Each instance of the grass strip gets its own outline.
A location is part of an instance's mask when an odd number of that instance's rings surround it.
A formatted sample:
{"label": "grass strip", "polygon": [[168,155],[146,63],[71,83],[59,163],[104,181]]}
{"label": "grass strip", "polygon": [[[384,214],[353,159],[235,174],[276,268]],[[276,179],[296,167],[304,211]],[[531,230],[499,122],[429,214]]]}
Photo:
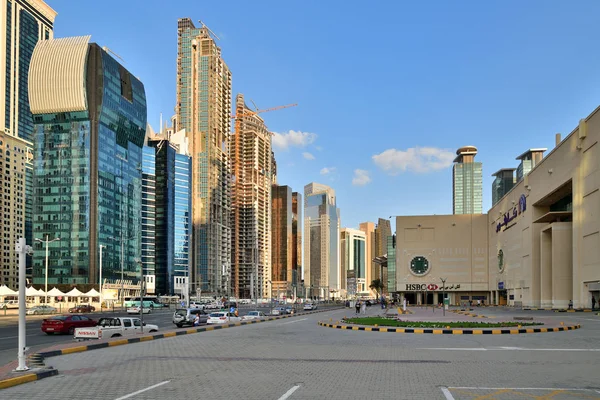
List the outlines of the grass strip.
{"label": "grass strip", "polygon": [[507,327],[528,326],[538,326],[544,324],[540,322],[456,322],[436,322],[414,321],[406,321],[375,317],[366,317],[362,318],[348,318],[343,321],[350,324],[365,325],[370,325],[413,328],[427,328],[444,329],[448,327],[453,328],[498,328]]}

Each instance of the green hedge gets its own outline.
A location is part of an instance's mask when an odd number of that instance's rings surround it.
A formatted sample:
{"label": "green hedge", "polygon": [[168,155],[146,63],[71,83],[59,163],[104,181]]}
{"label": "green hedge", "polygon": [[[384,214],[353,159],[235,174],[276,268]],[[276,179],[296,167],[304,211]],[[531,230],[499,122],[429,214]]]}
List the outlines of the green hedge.
{"label": "green hedge", "polygon": [[372,325],[398,327],[415,328],[422,328],[445,329],[448,327],[453,328],[501,328],[523,326],[536,326],[543,325],[543,323],[537,322],[454,322],[434,322],[412,321],[402,321],[378,317],[366,317],[364,318],[349,318],[343,321],[350,324],[367,325]]}

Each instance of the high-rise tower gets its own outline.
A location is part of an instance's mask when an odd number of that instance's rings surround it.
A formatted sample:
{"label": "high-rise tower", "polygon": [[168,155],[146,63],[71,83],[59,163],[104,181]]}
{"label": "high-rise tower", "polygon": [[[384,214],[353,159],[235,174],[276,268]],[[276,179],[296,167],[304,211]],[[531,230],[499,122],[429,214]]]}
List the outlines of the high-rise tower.
{"label": "high-rise tower", "polygon": [[193,226],[192,245],[192,281],[190,289],[195,293],[199,288],[204,293],[223,294],[223,281],[231,267],[230,169],[228,157],[229,138],[231,126],[232,97],[231,92],[231,72],[221,56],[221,51],[206,25],[197,29],[190,18],[178,19],[177,96],[175,132],[184,128],[190,145],[189,153],[192,158],[192,222]]}
{"label": "high-rise tower", "polygon": [[477,153],[477,148],[473,146],[465,146],[460,148],[456,151],[457,156],[454,160],[453,173],[453,214],[481,214],[483,206],[482,203],[482,163],[473,161]]}
{"label": "high-rise tower", "polygon": [[[255,114],[245,105],[243,95],[238,94],[236,98],[236,129],[231,140],[230,155],[232,170],[232,251],[232,280],[233,290],[236,296],[247,298],[257,295],[261,298],[268,294],[272,272],[271,267],[271,216],[272,210],[271,197],[274,161],[271,146],[271,134],[267,129],[262,118]],[[252,287],[257,287],[259,291],[253,291]]]}
{"label": "high-rise tower", "polygon": [[340,250],[340,211],[336,204],[335,190],[325,185],[317,183],[310,183],[304,187],[304,268],[305,286],[309,297],[329,298],[331,293],[338,293],[342,289],[341,280]]}
{"label": "high-rise tower", "polygon": [[[0,172],[3,180],[0,186],[0,218],[2,222],[4,243],[14,244],[20,237],[25,237],[29,245],[33,242],[32,229],[33,152],[33,124],[28,95],[28,72],[33,51],[38,41],[53,38],[53,24],[57,13],[42,0],[0,0],[0,97],[5,103],[0,108]],[[0,270],[4,272],[0,279],[0,285],[5,284],[12,288],[17,289],[18,262],[17,254],[12,250],[0,252]],[[27,276],[31,276],[31,258],[27,257]]]}
{"label": "high-rise tower", "polygon": [[[39,41],[34,51],[29,72],[29,98],[35,126],[34,207],[33,233],[36,239],[60,239],[50,244],[48,282],[53,285],[96,284],[99,278],[99,247],[104,246],[102,273],[104,278],[136,282],[140,279],[141,238],[142,148],[145,136],[147,117],[145,91],[143,84],[99,45],[89,42],[90,36]],[[45,248],[40,242],[34,242],[34,283],[44,283]],[[122,289],[133,289],[127,284],[120,283]]]}

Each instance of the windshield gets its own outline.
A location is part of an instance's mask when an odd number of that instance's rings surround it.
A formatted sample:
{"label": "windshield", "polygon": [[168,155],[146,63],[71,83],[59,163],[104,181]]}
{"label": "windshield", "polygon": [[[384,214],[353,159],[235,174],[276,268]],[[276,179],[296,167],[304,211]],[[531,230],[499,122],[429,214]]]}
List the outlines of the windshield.
{"label": "windshield", "polygon": [[187,314],[187,310],[185,309],[177,309],[175,313],[177,315],[182,316],[186,316]]}

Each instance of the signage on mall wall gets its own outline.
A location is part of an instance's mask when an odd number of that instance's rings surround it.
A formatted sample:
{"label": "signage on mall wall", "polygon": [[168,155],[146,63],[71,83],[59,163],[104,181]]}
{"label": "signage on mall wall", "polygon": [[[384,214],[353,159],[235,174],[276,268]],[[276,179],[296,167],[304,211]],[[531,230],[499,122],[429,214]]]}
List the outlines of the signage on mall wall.
{"label": "signage on mall wall", "polygon": [[503,290],[504,288],[504,282],[498,282],[498,288],[499,290]]}
{"label": "signage on mall wall", "polygon": [[507,227],[510,222],[514,220],[517,216],[526,211],[526,197],[523,193],[519,199],[518,204],[513,207],[513,208],[506,212],[498,223],[496,227],[496,232],[500,232],[502,229],[502,227]]}
{"label": "signage on mall wall", "polygon": [[[405,291],[440,291],[444,290],[444,288],[432,283],[428,284],[424,283],[422,284],[406,284],[405,287]],[[460,288],[460,284],[456,284],[458,285],[450,285],[445,287],[445,290],[459,289]]]}

